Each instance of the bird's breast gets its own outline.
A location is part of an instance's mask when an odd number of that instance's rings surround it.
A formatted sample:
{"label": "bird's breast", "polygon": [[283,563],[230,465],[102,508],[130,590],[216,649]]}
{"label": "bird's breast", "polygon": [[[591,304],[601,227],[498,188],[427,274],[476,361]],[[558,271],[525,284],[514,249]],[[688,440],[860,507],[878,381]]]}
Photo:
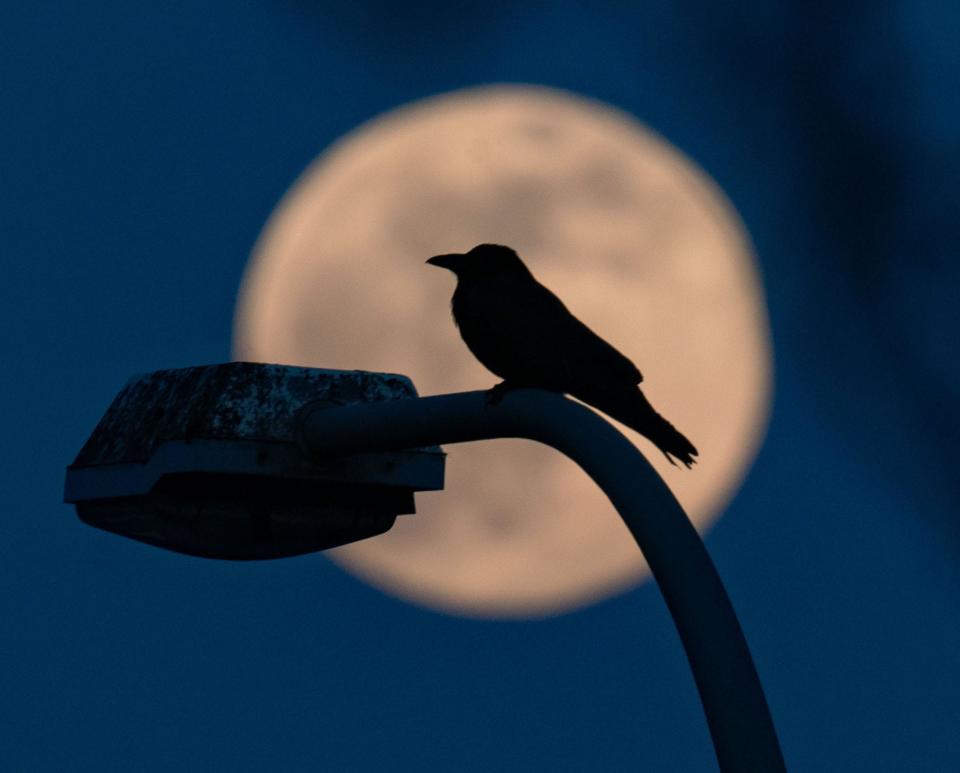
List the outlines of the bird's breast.
{"label": "bird's breast", "polygon": [[474,356],[488,369],[505,380],[564,391],[558,380],[557,359],[552,353],[555,347],[549,324],[530,301],[529,294],[507,283],[481,285],[460,283],[453,297],[452,306],[453,315],[465,343]]}

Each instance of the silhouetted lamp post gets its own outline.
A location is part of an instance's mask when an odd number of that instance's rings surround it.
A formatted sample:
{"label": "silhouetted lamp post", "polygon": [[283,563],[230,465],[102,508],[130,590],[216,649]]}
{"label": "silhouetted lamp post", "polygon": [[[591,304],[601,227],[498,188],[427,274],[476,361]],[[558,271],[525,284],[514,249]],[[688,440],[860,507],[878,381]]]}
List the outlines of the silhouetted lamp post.
{"label": "silhouetted lamp post", "polygon": [[245,363],[227,364],[158,372],[134,379],[121,391],[67,472],[65,496],[86,523],[152,544],[200,556],[235,559],[275,558],[316,551],[383,533],[392,526],[398,514],[414,512],[413,491],[442,489],[444,455],[436,445],[505,437],[524,438],[550,445],[576,462],[606,493],[640,546],[671,612],[687,654],[702,701],[721,770],[725,773],[772,773],[786,770],[762,688],[734,610],[702,541],[671,491],[638,450],[606,420],[578,403],[542,390],[517,390],[492,406],[481,391],[419,398],[407,377],[355,371],[334,371]]}

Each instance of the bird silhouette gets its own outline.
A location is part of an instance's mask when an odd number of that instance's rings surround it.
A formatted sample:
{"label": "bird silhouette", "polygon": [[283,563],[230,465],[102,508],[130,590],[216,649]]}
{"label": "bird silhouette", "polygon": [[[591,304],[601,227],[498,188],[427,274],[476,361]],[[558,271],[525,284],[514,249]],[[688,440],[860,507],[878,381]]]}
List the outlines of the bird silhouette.
{"label": "bird silhouette", "polygon": [[532,387],[568,394],[628,426],[651,440],[673,465],[676,458],[689,469],[698,453],[693,444],[654,409],[639,387],[643,376],[631,361],[577,319],[551,291],[537,281],[514,250],[503,245],[481,244],[464,254],[447,254],[431,257],[426,263],[453,271],[458,283],[452,298],[452,316],[467,347],[484,366],[504,380],[490,394],[496,403],[508,389]]}

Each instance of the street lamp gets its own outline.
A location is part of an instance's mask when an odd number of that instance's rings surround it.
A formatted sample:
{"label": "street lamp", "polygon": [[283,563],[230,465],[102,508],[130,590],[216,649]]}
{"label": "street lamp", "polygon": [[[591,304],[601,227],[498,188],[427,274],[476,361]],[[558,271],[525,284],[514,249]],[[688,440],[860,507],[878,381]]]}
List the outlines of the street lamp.
{"label": "street lamp", "polygon": [[337,371],[244,363],[227,364],[160,371],[133,378],[119,393],[65,474],[65,502],[75,503],[78,516],[88,524],[159,547],[203,557],[240,560],[278,558],[322,550],[380,534],[392,527],[398,514],[414,513],[413,491],[443,488],[444,455],[437,446],[315,459],[303,449],[298,430],[302,409],[417,396],[408,377],[358,371]]}
{"label": "street lamp", "polygon": [[[786,770],[773,723],[746,641],[728,596],[701,539],[667,485],[631,443],[597,413],[557,394],[531,389],[512,391],[494,406],[483,391],[417,398],[409,380],[402,376],[234,363],[225,365],[160,372],[132,381],[120,394],[67,473],[66,501],[76,503],[80,517],[93,525],[176,550],[215,557],[260,558],[303,553],[382,533],[392,525],[397,513],[412,512],[412,491],[442,488],[442,454],[436,445],[505,437],[527,438],[552,446],[576,462],[608,495],[642,550],[676,624],[701,698],[722,773],[775,773]],[[133,463],[149,469],[138,477],[128,470]],[[200,443],[200,452],[186,450]]]}

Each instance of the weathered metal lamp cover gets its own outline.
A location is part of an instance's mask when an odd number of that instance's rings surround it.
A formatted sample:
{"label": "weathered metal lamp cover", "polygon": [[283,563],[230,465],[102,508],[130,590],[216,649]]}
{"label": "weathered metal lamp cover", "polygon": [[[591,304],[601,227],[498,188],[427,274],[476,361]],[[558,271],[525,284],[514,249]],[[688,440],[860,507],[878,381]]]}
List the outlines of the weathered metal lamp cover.
{"label": "weathered metal lamp cover", "polygon": [[444,455],[438,446],[403,451],[312,459],[298,440],[300,417],[323,407],[415,397],[414,385],[406,376],[358,371],[340,371],[238,362],[157,372],[134,378],[122,389],[66,472],[65,501],[76,505],[78,515],[85,523],[147,543],[196,556],[229,559],[277,558],[321,550],[376,535],[389,530],[398,514],[415,512],[413,491],[442,489]]}

